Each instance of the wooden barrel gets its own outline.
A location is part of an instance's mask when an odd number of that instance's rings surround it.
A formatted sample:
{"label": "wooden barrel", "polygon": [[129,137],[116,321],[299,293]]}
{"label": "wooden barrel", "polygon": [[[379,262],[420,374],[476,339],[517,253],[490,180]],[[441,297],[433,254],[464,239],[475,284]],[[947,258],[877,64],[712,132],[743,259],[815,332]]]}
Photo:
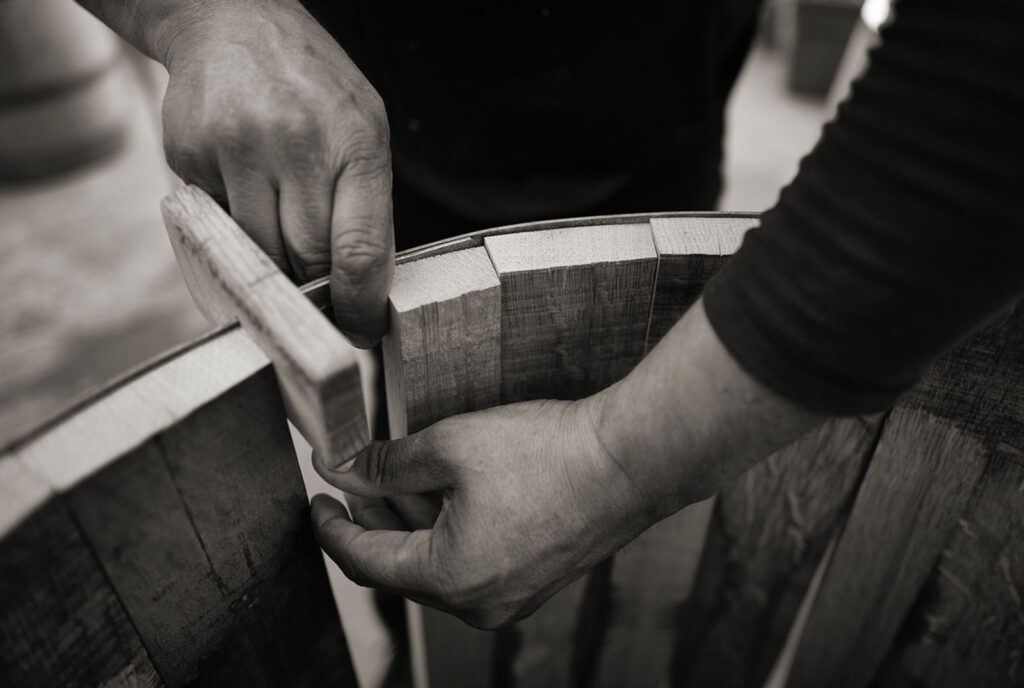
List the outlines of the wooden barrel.
{"label": "wooden barrel", "polygon": [[120,149],[126,133],[128,90],[133,86],[132,73],[124,58],[121,43],[109,30],[70,0],[3,0],[0,4],[0,183],[29,180],[66,171],[103,158]]}
{"label": "wooden barrel", "polygon": [[[434,610],[419,610],[420,683],[434,686],[762,686],[767,679],[789,686],[1021,686],[1022,676],[1024,561],[1024,308],[1013,306],[942,359],[930,375],[885,415],[834,420],[751,469],[710,502],[694,505],[663,521],[525,620],[502,632],[480,632]],[[156,360],[23,438],[0,456],[0,683],[7,685],[124,682],[127,676],[147,684],[355,684],[306,517],[305,498],[268,361],[235,325]],[[461,237],[400,254],[391,299],[392,331],[384,343],[389,415],[394,433],[412,432],[445,416],[514,400],[586,395],[626,374],[693,301],[757,219],[751,215],[668,213],[522,224]],[[318,307],[330,311],[325,280],[303,288]]]}

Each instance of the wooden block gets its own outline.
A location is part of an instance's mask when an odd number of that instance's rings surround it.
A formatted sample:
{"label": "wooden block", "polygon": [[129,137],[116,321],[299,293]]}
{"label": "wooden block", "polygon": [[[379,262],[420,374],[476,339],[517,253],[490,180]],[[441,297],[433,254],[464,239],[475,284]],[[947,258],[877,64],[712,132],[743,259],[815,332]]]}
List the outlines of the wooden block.
{"label": "wooden block", "polygon": [[713,498],[692,505],[655,525],[615,555],[612,563],[609,614],[603,640],[598,650],[593,686],[615,688],[628,685],[643,686],[669,686],[671,662],[680,610],[692,591],[714,505]]}
{"label": "wooden block", "polygon": [[[17,525],[4,533],[0,546],[0,684],[11,688],[68,685],[116,685],[159,686],[163,684],[122,605],[60,499],[49,499],[21,517]],[[0,473],[9,478],[15,458],[6,456],[0,459]],[[17,485],[27,487],[32,478],[23,475]]]}
{"label": "wooden block", "polygon": [[938,361],[926,379],[903,397],[886,426],[811,615],[792,670],[790,685],[880,686],[1021,686],[1021,649],[1024,645],[1024,617],[1019,592],[1024,581],[1024,557],[1019,530],[1024,514],[1021,449],[1024,445],[1024,307],[1019,303]]}
{"label": "wooden block", "polygon": [[238,320],[273,362],[293,421],[316,450],[336,464],[367,446],[369,435],[354,349],[213,200],[198,188],[190,186],[167,197],[162,206],[167,229],[182,272],[198,307],[210,321],[223,325]]}
{"label": "wooden block", "polygon": [[[402,437],[452,415],[494,406],[499,403],[501,295],[500,284],[485,249],[473,247],[400,264],[396,268],[391,294],[391,330],[383,342],[389,421],[392,437]],[[429,684],[435,686],[475,688],[485,684],[492,671],[494,634],[474,629],[452,616],[427,607],[420,608]]]}
{"label": "wooden block", "polygon": [[880,418],[833,420],[744,473],[734,485],[722,491],[709,530],[694,590],[677,617],[678,636],[673,658],[672,685],[754,688],[763,685],[781,648],[828,543],[844,521],[879,432]]}
{"label": "wooden block", "polygon": [[502,403],[539,398],[576,399],[593,393],[624,377],[642,356],[656,268],[656,253],[648,224],[573,227],[487,237],[483,240],[502,283]]}
{"label": "wooden block", "polygon": [[389,416],[392,435],[398,437],[415,432],[441,419],[461,413],[490,407],[499,404],[501,287],[485,249],[480,246],[397,265],[390,298],[391,331],[383,340]]}
{"label": "wooden block", "polygon": [[746,231],[757,224],[757,218],[729,217],[688,217],[660,218],[651,218],[651,228],[659,259],[657,279],[651,312],[647,349],[652,349],[668,331],[700,296],[706,283],[739,247]]}

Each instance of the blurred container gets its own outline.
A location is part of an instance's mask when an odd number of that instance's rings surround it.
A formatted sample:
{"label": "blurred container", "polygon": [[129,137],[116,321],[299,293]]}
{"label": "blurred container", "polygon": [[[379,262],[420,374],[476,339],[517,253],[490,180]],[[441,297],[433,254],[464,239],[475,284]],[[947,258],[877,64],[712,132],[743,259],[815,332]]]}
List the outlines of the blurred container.
{"label": "blurred container", "polygon": [[124,141],[128,123],[126,106],[134,81],[119,39],[98,21],[70,0],[2,0],[0,4],[0,182],[22,181],[67,171],[105,157],[120,149]]}
{"label": "blurred container", "polygon": [[824,98],[828,93],[844,52],[849,37],[860,15],[861,0],[797,0],[793,9],[794,28],[790,45],[788,87],[794,92]]}
{"label": "blurred container", "polygon": [[869,52],[880,43],[880,29],[890,21],[892,13],[890,0],[865,0],[857,21],[850,36],[827,98],[827,110],[834,115],[840,103],[851,93],[852,83],[863,74],[869,64]]}

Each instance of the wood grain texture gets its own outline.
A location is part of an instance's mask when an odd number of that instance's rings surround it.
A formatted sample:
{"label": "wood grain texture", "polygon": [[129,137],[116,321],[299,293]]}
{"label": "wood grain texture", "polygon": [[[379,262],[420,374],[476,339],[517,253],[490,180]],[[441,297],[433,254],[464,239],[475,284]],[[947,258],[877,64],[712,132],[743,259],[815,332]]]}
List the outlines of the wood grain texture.
{"label": "wood grain texture", "polygon": [[1024,577],[1020,529],[1024,511],[1020,446],[1024,444],[1024,311],[1018,304],[940,360],[926,379],[905,396],[890,417],[813,610],[793,668],[791,685],[881,686],[1018,686],[1022,684],[1021,649],[1024,645],[1024,616],[1019,596]]}
{"label": "wood grain texture", "polygon": [[485,249],[472,248],[402,264],[397,267],[390,297],[391,331],[383,340],[389,416],[392,436],[398,437],[415,432],[441,419],[461,413],[490,407],[499,404],[500,362],[501,286]]}
{"label": "wood grain texture", "polygon": [[[391,330],[383,341],[389,422],[391,437],[403,437],[451,415],[492,407],[499,404],[501,296],[500,283],[484,248],[474,247],[397,265],[390,298]],[[493,667],[494,634],[473,629],[456,618],[426,606],[420,612],[430,686],[475,688],[486,684]]]}
{"label": "wood grain texture", "polygon": [[625,376],[642,356],[656,268],[656,255],[648,224],[575,227],[485,238],[485,244],[502,284],[502,403],[541,398],[576,399],[593,393]]}
{"label": "wood grain texture", "polygon": [[780,651],[819,562],[832,536],[843,522],[877,438],[880,418],[833,420],[744,473],[734,485],[721,492],[709,531],[694,591],[677,618],[678,636],[673,663],[672,684],[701,687],[761,687]]}
{"label": "wood grain texture", "polygon": [[[2,623],[38,627],[47,638],[37,642],[46,655],[25,654],[24,662],[60,668],[60,675],[105,676],[90,683],[131,681],[179,685],[195,682],[227,685],[237,677],[259,686],[295,681],[300,685],[356,685],[319,553],[309,534],[308,508],[288,434],[279,392],[266,357],[240,329],[220,334],[132,375],[1,455],[0,470],[6,489],[15,485],[19,499],[4,503],[4,549],[35,524],[39,511],[67,507],[65,531],[45,525],[56,550],[47,550],[47,542],[5,550],[24,555],[9,575],[36,582],[40,592],[12,617],[4,600]],[[52,567],[58,576],[67,556],[83,586],[70,594],[49,580]],[[125,639],[124,625],[135,635],[135,649]]]}
{"label": "wood grain texture", "polygon": [[652,302],[647,344],[647,350],[652,349],[699,297],[706,283],[739,247],[746,231],[757,224],[756,218],[732,218],[692,217],[666,218],[652,217],[651,222],[652,233],[658,255],[658,273],[654,297]]}
{"label": "wood grain texture", "polygon": [[266,369],[70,490],[66,498],[160,673],[168,685],[244,683],[248,685],[356,685],[318,550],[310,535],[305,495],[273,376]]}
{"label": "wood grain texture", "polygon": [[204,406],[269,365],[268,359],[242,330],[234,329],[194,347],[188,347],[157,365],[130,376],[98,397],[77,407],[42,431],[11,447],[7,456],[15,457],[57,492],[68,489]]}
{"label": "wood grain texture", "polygon": [[121,603],[60,499],[51,499],[23,518],[18,526],[0,540],[0,685],[14,688],[42,686],[113,685],[158,686],[162,683]]}
{"label": "wood grain texture", "polygon": [[[624,377],[642,357],[656,269],[656,251],[646,222],[621,225],[597,225],[488,236],[483,240],[502,284],[501,363],[503,403],[540,398],[577,399],[593,393]],[[579,619],[590,612],[580,605],[587,596],[586,576],[565,588],[528,618],[502,633],[502,644],[519,650],[503,655],[497,674],[505,684],[519,686],[567,686],[585,669],[576,663],[596,659],[576,650]]]}
{"label": "wood grain texture", "polygon": [[[590,685],[612,687],[621,685],[654,686],[668,685],[680,609],[690,596],[703,550],[714,502],[708,500],[692,506],[654,526],[617,554],[613,560],[602,638],[592,652],[599,658]],[[651,218],[652,235],[658,255],[658,268],[648,331],[647,350],[653,347],[698,298],[705,284],[739,245],[743,234],[754,222],[750,219],[695,217],[663,218]]]}
{"label": "wood grain texture", "polygon": [[166,198],[162,207],[169,236],[183,274],[198,307],[209,320],[222,325],[238,320],[273,362],[287,402],[290,418],[314,447],[337,464],[367,446],[369,435],[354,349],[219,206],[199,188],[189,186]]}
{"label": "wood grain texture", "polygon": [[680,610],[691,594],[715,500],[709,499],[692,505],[655,525],[616,554],[612,562],[609,607],[602,643],[598,649],[597,664],[591,685],[603,688],[616,688],[620,686],[669,686],[672,659]]}

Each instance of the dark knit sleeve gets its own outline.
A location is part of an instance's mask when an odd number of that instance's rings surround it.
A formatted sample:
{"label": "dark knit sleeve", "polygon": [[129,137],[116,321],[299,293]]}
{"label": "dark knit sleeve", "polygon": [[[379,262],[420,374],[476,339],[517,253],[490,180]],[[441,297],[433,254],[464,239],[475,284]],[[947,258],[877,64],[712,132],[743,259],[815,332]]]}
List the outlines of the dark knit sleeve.
{"label": "dark knit sleeve", "polygon": [[1024,290],[1024,2],[1017,0],[962,2],[951,0],[905,0],[895,4],[895,19],[882,33],[883,43],[872,54],[869,68],[779,200],[704,292],[704,305],[711,324],[730,353],[754,377],[788,399],[824,413],[849,414],[882,410],[922,376],[933,359]]}

